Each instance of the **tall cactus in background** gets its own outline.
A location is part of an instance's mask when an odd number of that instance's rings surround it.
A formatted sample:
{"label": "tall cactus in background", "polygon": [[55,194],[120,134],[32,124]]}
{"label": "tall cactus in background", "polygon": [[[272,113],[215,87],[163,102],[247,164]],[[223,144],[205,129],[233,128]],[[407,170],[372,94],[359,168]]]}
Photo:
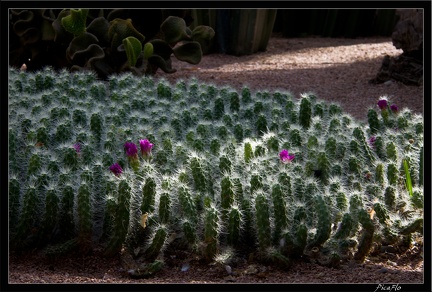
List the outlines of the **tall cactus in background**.
{"label": "tall cactus in background", "polygon": [[299,120],[299,124],[305,129],[309,129],[310,125],[311,125],[312,111],[312,106],[311,102],[308,97],[304,96],[303,96],[300,103]]}

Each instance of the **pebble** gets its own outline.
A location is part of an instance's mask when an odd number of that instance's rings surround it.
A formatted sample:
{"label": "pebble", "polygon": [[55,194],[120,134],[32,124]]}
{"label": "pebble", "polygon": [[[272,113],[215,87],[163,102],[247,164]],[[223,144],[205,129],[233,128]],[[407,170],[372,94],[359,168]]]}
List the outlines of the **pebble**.
{"label": "pebble", "polygon": [[397,250],[394,246],[390,245],[386,246],[382,246],[381,249],[381,253],[396,253],[397,251]]}
{"label": "pebble", "polygon": [[187,264],[183,264],[181,270],[183,272],[184,272],[188,271],[190,267],[189,264],[185,263]]}
{"label": "pebble", "polygon": [[377,271],[380,273],[386,273],[390,271],[386,268],[381,268],[381,269]]}
{"label": "pebble", "polygon": [[229,275],[229,276],[224,277],[224,280],[228,282],[236,282],[236,280],[233,276]]}

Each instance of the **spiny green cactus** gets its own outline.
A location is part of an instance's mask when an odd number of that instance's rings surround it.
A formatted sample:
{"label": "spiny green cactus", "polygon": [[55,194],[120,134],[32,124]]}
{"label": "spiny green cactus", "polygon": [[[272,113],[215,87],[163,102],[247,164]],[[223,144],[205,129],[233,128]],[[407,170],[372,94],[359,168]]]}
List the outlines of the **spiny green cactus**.
{"label": "spiny green cactus", "polygon": [[386,152],[387,158],[395,162],[397,161],[397,157],[396,146],[394,142],[389,142],[386,147]]}
{"label": "spiny green cactus", "polygon": [[204,257],[209,261],[213,260],[218,251],[219,235],[219,213],[217,209],[213,206],[208,206],[210,207],[205,207],[204,212]]}
{"label": "spiny green cactus", "polygon": [[238,205],[232,205],[229,210],[227,216],[227,241],[228,245],[235,246],[239,244],[241,235],[243,221],[242,218],[242,213]]}
{"label": "spiny green cactus", "polygon": [[190,161],[190,166],[194,183],[196,190],[197,190],[204,193],[206,190],[206,180],[203,167],[200,162],[199,158],[195,157],[193,157]]}
{"label": "spiny green cactus", "polygon": [[21,191],[20,183],[16,175],[9,177],[9,225],[11,230],[14,230],[16,226],[19,214],[20,196],[20,189]]}
{"label": "spiny green cactus", "polygon": [[149,213],[155,210],[155,205],[156,187],[156,183],[154,179],[155,178],[150,177],[148,178],[147,178],[142,188],[142,198],[141,211],[143,214],[148,212]]}
{"label": "spiny green cactus", "polygon": [[89,248],[90,242],[91,242],[92,230],[93,223],[92,219],[92,215],[91,196],[90,187],[86,181],[82,179],[77,195],[77,202],[78,220],[79,236],[80,244],[81,248],[85,249]]}
{"label": "spiny green cactus", "polygon": [[300,103],[299,120],[299,124],[305,129],[309,129],[310,125],[311,125],[312,111],[312,106],[311,102],[308,97],[304,96],[303,96]]}
{"label": "spiny green cactus", "polygon": [[220,196],[221,200],[221,206],[222,210],[221,219],[222,221],[226,221],[229,209],[231,209],[232,206],[234,202],[234,194],[233,185],[229,177],[226,176],[222,178],[221,183],[221,192]]}
{"label": "spiny green cactus", "polygon": [[155,260],[158,255],[161,251],[166,243],[167,237],[168,235],[168,231],[165,225],[161,225],[157,227],[156,228],[154,234],[152,237],[151,242],[148,248],[146,249],[145,253],[145,257],[150,260]]}
{"label": "spiny green cactus", "polygon": [[370,132],[372,135],[377,134],[379,129],[380,129],[380,125],[378,115],[376,111],[372,109],[369,109],[367,114],[369,126]]}
{"label": "spiny green cactus", "polygon": [[329,239],[331,231],[331,220],[330,213],[326,204],[324,200],[321,196],[317,196],[315,199],[315,208],[317,215],[318,213],[318,218],[317,231],[313,240],[313,245],[315,246],[319,246],[323,244]]}
{"label": "spiny green cactus", "polygon": [[53,230],[57,222],[57,218],[59,211],[59,198],[57,193],[57,189],[53,185],[49,185],[46,192],[45,197],[45,208],[44,217],[42,222],[41,231],[42,236],[45,237],[44,240],[49,240],[52,236]]}
{"label": "spiny green cactus", "polygon": [[275,220],[274,223],[273,242],[276,243],[281,239],[281,235],[283,231],[288,227],[288,217],[286,203],[286,198],[283,193],[282,187],[279,183],[272,186],[272,196],[274,215]]}
{"label": "spiny green cactus", "polygon": [[[12,71],[10,78],[21,82],[11,82],[9,142],[10,152],[10,200],[18,203],[15,226],[12,230],[15,247],[40,246],[52,243],[42,240],[44,227],[50,233],[45,215],[60,228],[56,238],[60,243],[77,238],[80,248],[90,248],[94,241],[106,245],[106,255],[118,254],[122,246],[136,257],[143,256],[147,262],[162,258],[165,247],[185,248],[211,262],[228,247],[240,256],[257,253],[259,260],[287,265],[291,257],[308,255],[311,247],[316,248],[334,264],[355,254],[359,261],[368,254],[370,241],[379,244],[407,244],[421,232],[423,211],[422,172],[423,147],[420,117],[403,112],[393,114],[404,128],[397,132],[385,126],[381,116],[377,118],[380,126],[374,134],[368,126],[353,119],[335,105],[328,105],[312,96],[297,100],[286,94],[271,94],[265,91],[252,94],[248,88],[239,93],[228,87],[221,88],[194,80],[179,82],[175,85],[149,78],[136,79],[132,74],[113,77],[105,87],[89,74],[59,72],[37,73],[51,75],[53,84],[47,85],[33,73],[25,73],[29,80]],[[124,147],[125,143],[145,138],[155,145],[150,160],[137,149],[137,167],[134,171]],[[405,190],[403,161],[409,161],[409,172],[412,179],[412,196]],[[280,152],[284,149],[290,152],[292,159],[283,159]],[[58,198],[56,212],[53,185],[61,186],[55,191]],[[312,110],[310,118],[302,117],[309,105]],[[84,242],[82,234],[86,229],[92,235]],[[307,130],[299,120],[310,120]],[[32,174],[13,178],[16,173]],[[375,228],[371,238],[370,222]],[[19,86],[28,92],[19,94]]]}
{"label": "spiny green cactus", "polygon": [[102,116],[98,113],[93,113],[90,118],[90,130],[96,139],[96,141],[100,141],[102,134],[103,128],[104,130],[104,125]]}
{"label": "spiny green cactus", "polygon": [[172,216],[171,213],[171,199],[169,194],[167,193],[162,193],[159,200],[159,219],[161,224],[168,224],[169,221]]}
{"label": "spiny green cactus", "polygon": [[353,135],[357,140],[361,148],[369,163],[371,163],[375,161],[375,158],[367,144],[364,134],[360,128],[361,127],[356,127],[353,131]]}
{"label": "spiny green cactus", "polygon": [[28,183],[24,192],[23,200],[23,204],[14,240],[15,245],[19,247],[25,245],[27,237],[31,234],[33,235],[37,230],[39,223],[38,216],[39,218],[39,205],[41,202],[41,198],[37,195],[37,186],[34,180],[33,180]]}
{"label": "spiny green cactus", "polygon": [[353,227],[353,220],[350,214],[349,213],[345,213],[343,216],[342,220],[334,236],[335,239],[342,240],[347,238],[350,234]]}
{"label": "spiny green cactus", "polygon": [[61,227],[61,232],[63,236],[67,239],[69,239],[73,237],[75,233],[74,210],[74,202],[75,192],[70,182],[62,187],[62,195],[60,200],[59,219],[59,224]]}
{"label": "spiny green cactus", "polygon": [[257,195],[255,199],[256,224],[258,242],[260,250],[264,250],[271,245],[271,237],[270,218],[270,214],[269,205],[267,199],[264,194],[260,192]]}
{"label": "spiny green cactus", "polygon": [[397,185],[398,179],[398,171],[397,167],[395,163],[389,163],[387,167],[387,179],[390,185],[395,186]]}
{"label": "spiny green cactus", "polygon": [[372,246],[373,241],[373,237],[375,230],[374,224],[369,215],[366,211],[362,209],[359,213],[359,221],[362,225],[363,230],[361,239],[358,246],[358,249],[354,256],[354,259],[363,262],[365,258],[368,254]]}
{"label": "spiny green cactus", "polygon": [[118,193],[117,204],[115,209],[114,220],[113,225],[112,236],[107,246],[106,253],[108,255],[113,255],[120,250],[123,243],[126,237],[129,225],[129,220],[131,191],[131,187],[126,179],[122,179],[118,186]]}

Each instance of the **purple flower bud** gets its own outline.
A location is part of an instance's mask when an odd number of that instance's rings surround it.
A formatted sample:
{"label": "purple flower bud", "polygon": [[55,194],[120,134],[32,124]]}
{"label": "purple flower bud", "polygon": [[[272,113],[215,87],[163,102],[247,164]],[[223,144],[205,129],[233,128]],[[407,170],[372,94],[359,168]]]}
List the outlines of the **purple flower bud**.
{"label": "purple flower bud", "polygon": [[295,155],[289,155],[289,154],[288,150],[283,149],[279,154],[280,158],[283,164],[284,163],[288,163],[292,161],[295,157]]}
{"label": "purple flower bud", "polygon": [[379,108],[382,110],[386,108],[387,108],[388,105],[387,100],[383,99],[382,99],[380,100],[379,100],[377,104],[378,104]]}
{"label": "purple flower bud", "polygon": [[81,149],[81,144],[78,142],[73,145],[73,146],[77,153],[80,153]]}
{"label": "purple flower bud", "polygon": [[390,109],[394,112],[398,112],[398,108],[396,104],[392,104],[390,107]]}
{"label": "purple flower bud", "polygon": [[130,142],[126,142],[124,145],[124,150],[125,148],[126,154],[127,156],[132,157],[136,156],[138,151],[137,147],[134,143]]}
{"label": "purple flower bud", "polygon": [[371,147],[374,147],[374,144],[376,140],[376,137],[375,136],[371,136],[368,141],[368,142]]}
{"label": "purple flower bud", "polygon": [[119,176],[123,171],[123,170],[119,164],[118,163],[114,163],[114,164],[109,167],[111,168],[109,168],[111,172],[113,172],[114,175]]}
{"label": "purple flower bud", "polygon": [[146,140],[141,140],[139,141],[142,155],[145,157],[147,157],[151,155],[151,151],[153,146],[153,144],[148,141],[150,140],[144,139]]}

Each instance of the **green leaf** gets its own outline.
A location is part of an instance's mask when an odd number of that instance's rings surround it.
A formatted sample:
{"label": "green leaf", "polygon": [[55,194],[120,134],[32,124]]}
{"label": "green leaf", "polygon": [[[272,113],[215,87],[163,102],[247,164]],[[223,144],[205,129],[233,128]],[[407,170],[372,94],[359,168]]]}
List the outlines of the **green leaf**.
{"label": "green leaf", "polygon": [[132,67],[136,64],[138,57],[140,54],[142,50],[142,45],[140,41],[136,38],[131,36],[124,39],[123,40],[123,45],[125,49],[129,65]]}
{"label": "green leaf", "polygon": [[161,69],[166,73],[173,73],[177,71],[171,67],[171,59],[165,60],[160,56],[158,55],[153,55],[149,57],[148,62],[154,66],[155,66]]}
{"label": "green leaf", "polygon": [[405,158],[403,161],[405,173],[406,179],[406,186],[408,191],[411,197],[413,195],[412,184],[411,178],[410,175],[408,162]]}
{"label": "green leaf", "polygon": [[215,35],[215,31],[210,27],[209,26],[199,25],[201,26],[197,26],[192,32],[192,39],[201,43],[202,42],[211,40],[214,36]]}
{"label": "green leaf", "polygon": [[149,60],[147,59],[152,55],[154,51],[153,44],[151,43],[147,43],[144,45],[143,52],[143,56],[145,60]]}
{"label": "green leaf", "polygon": [[71,9],[70,11],[70,15],[66,16],[61,19],[61,23],[65,30],[71,33],[75,36],[76,36],[80,35],[86,31],[86,23],[87,15],[89,11],[89,9]]}
{"label": "green leaf", "polygon": [[182,18],[174,16],[170,16],[161,24],[160,28],[164,35],[164,38],[167,43],[172,44],[176,43],[182,40],[189,40],[190,38],[187,32],[187,27],[185,22]]}
{"label": "green leaf", "polygon": [[197,42],[188,42],[184,44],[173,49],[173,52],[175,56],[178,60],[187,62],[191,64],[197,64],[201,61],[202,55],[201,47],[199,43]]}

